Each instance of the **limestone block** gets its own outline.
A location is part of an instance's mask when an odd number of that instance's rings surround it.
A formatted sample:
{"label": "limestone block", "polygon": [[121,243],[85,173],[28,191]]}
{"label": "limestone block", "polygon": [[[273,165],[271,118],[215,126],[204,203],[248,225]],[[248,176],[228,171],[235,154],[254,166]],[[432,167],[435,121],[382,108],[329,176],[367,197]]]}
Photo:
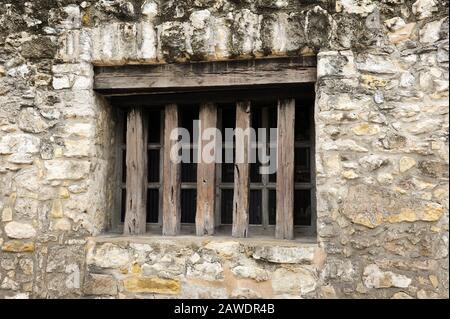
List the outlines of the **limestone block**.
{"label": "limestone block", "polygon": [[40,138],[29,134],[9,134],[4,136],[0,140],[0,153],[1,155],[18,153],[16,154],[35,154],[39,152],[41,142]]}
{"label": "limestone block", "polygon": [[363,279],[364,283],[367,288],[388,288],[392,287],[403,288],[407,288],[411,284],[412,280],[404,275],[396,274],[390,271],[381,271],[379,267],[376,264],[372,264],[365,267],[363,275]]}
{"label": "limestone block", "polygon": [[22,198],[18,198],[16,201],[14,206],[15,214],[21,218],[25,217],[26,218],[34,218],[38,215],[39,209],[41,202],[33,198],[30,198],[24,197]]}
{"label": "limestone block", "polygon": [[212,281],[217,280],[223,279],[223,269],[222,265],[218,262],[210,262],[202,259],[195,263],[189,263],[187,267],[187,271],[186,276],[188,277],[195,278]]}
{"label": "limestone block", "polygon": [[54,42],[51,37],[45,37],[39,36],[41,37],[36,37],[30,40],[23,43],[21,53],[23,57],[28,58],[34,59],[47,58],[53,58],[56,53],[56,46]]}
{"label": "limestone block", "polygon": [[142,15],[145,16],[146,20],[150,21],[154,19],[157,16],[158,12],[158,5],[156,1],[151,0],[147,0],[142,4],[141,11]]}
{"label": "limestone block", "polygon": [[262,44],[260,36],[260,27],[262,16],[256,14],[247,9],[242,9],[235,14],[232,28],[233,30],[231,37],[232,41],[233,53],[239,55],[247,55],[259,52]]}
{"label": "limestone block", "polygon": [[411,39],[414,37],[416,23],[408,23],[403,26],[396,28],[388,34],[388,35],[390,42],[394,44],[398,44]]}
{"label": "limestone block", "polygon": [[399,68],[392,62],[390,57],[386,56],[367,54],[364,59],[360,56],[356,65],[357,69],[361,71],[368,72],[376,74],[394,74],[398,72]]}
{"label": "limestone block", "polygon": [[61,160],[50,160],[44,162],[44,166],[46,170],[46,178],[49,180],[78,180],[83,178],[87,176],[90,170],[90,162],[88,161]]}
{"label": "limestone block", "polygon": [[336,11],[339,12],[345,12],[351,14],[356,14],[364,17],[368,15],[374,11],[377,5],[370,0],[355,1],[357,0],[337,0],[336,3]]}
{"label": "limestone block", "polygon": [[189,39],[187,36],[190,26],[189,24],[176,21],[177,22],[166,22],[162,23],[159,27],[161,54],[163,59],[169,62],[178,61],[182,62],[188,58],[188,54],[192,54],[192,50]]}
{"label": "limestone block", "polygon": [[405,172],[412,168],[416,165],[416,160],[413,158],[407,156],[403,156],[399,161],[399,166],[400,172],[404,173]]}
{"label": "limestone block", "polygon": [[259,282],[260,281],[264,281],[269,280],[270,276],[269,272],[263,269],[262,269],[255,264],[250,264],[248,265],[239,265],[231,269],[232,273],[236,276],[242,278],[248,278],[253,279]]}
{"label": "limestone block", "polygon": [[264,8],[278,9],[287,7],[289,4],[289,0],[257,0],[256,3],[257,7]]}
{"label": "limestone block", "polygon": [[327,76],[342,76],[346,78],[354,77],[358,75],[354,61],[354,56],[352,51],[323,51],[318,54],[317,71],[318,79]]}
{"label": "limestone block", "polygon": [[64,146],[63,155],[66,157],[77,157],[75,158],[87,157],[93,155],[95,151],[94,145],[88,140],[70,139],[66,139],[64,142]]}
{"label": "limestone block", "polygon": [[5,226],[5,231],[6,235],[10,238],[17,239],[27,239],[32,238],[36,236],[36,231],[32,225],[13,221],[8,223]]}
{"label": "limestone block", "polygon": [[281,294],[287,294],[295,296],[301,296],[314,291],[317,285],[317,279],[315,275],[310,271],[302,268],[298,268],[292,271],[287,269],[282,268],[278,268],[272,275],[272,287],[274,291],[274,294],[280,295]]}
{"label": "limestone block", "polygon": [[45,121],[36,109],[28,107],[21,110],[18,120],[19,127],[22,131],[32,133],[40,133],[45,131],[52,125]]}
{"label": "limestone block", "polygon": [[404,20],[400,17],[395,17],[384,21],[384,24],[389,30],[394,31],[403,28],[406,24]]}
{"label": "limestone block", "polygon": [[206,58],[210,57],[214,57],[215,53],[214,42],[213,38],[214,36],[214,29],[213,27],[214,21],[211,15],[211,12],[207,9],[195,11],[191,14],[189,18],[192,29],[192,34],[190,40],[193,54],[198,58],[201,57]]}
{"label": "limestone block", "polygon": [[359,145],[353,140],[347,139],[343,139],[345,140],[338,140],[332,143],[331,142],[327,142],[322,144],[322,149],[326,151],[333,150],[337,150],[347,152],[347,151],[352,152],[362,152],[360,153],[368,152],[368,149]]}
{"label": "limestone block", "polygon": [[268,261],[272,263],[303,264],[308,264],[312,263],[313,258],[316,251],[316,247],[286,247],[274,245],[269,246],[257,246],[252,254],[252,257],[257,260],[263,260]]}
{"label": "limestone block", "polygon": [[212,241],[205,246],[206,249],[210,249],[214,251],[220,255],[221,256],[228,258],[233,257],[239,255],[240,250],[240,246],[239,242],[235,241],[230,241],[220,242]]}
{"label": "limestone block", "polygon": [[88,264],[95,265],[102,268],[119,268],[124,267],[131,263],[130,254],[128,250],[115,245],[110,243],[105,243],[98,247],[96,247],[95,252],[92,253],[92,255],[88,255],[87,262]]}
{"label": "limestone block", "polygon": [[80,8],[78,5],[74,4],[73,5],[69,5],[63,8],[64,13],[65,12],[64,18],[57,27],[64,29],[73,29],[80,28],[81,24],[81,15]]}
{"label": "limestone block", "polygon": [[429,17],[433,15],[433,13],[438,11],[437,4],[438,3],[434,0],[417,0],[412,6],[412,11],[418,18],[419,19],[424,19]]}
{"label": "limestone block", "polygon": [[85,284],[83,288],[84,293],[88,295],[116,295],[118,290],[117,287],[117,283],[113,276],[109,275],[99,274],[90,274],[85,280]]}
{"label": "limestone block", "polygon": [[367,156],[361,157],[358,162],[364,168],[368,169],[372,171],[376,170],[383,166],[387,165],[389,162],[387,158],[381,156],[375,155],[369,155]]}
{"label": "limestone block", "polygon": [[441,25],[442,25],[444,20],[442,19],[443,20],[433,21],[429,23],[428,23],[421,29],[419,33],[420,37],[420,42],[427,44],[430,44],[438,41],[440,38]]}

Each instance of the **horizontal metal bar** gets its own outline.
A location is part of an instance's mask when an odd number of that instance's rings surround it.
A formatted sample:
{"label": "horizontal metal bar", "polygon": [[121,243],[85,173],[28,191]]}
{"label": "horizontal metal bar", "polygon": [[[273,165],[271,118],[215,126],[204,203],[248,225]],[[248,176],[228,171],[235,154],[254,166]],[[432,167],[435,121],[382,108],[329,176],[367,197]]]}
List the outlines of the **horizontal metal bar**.
{"label": "horizontal metal bar", "polygon": [[314,186],[310,183],[295,183],[294,185],[294,189],[310,189]]}
{"label": "horizontal metal bar", "polygon": [[181,183],[181,189],[195,189],[197,188],[197,184],[195,183]]}

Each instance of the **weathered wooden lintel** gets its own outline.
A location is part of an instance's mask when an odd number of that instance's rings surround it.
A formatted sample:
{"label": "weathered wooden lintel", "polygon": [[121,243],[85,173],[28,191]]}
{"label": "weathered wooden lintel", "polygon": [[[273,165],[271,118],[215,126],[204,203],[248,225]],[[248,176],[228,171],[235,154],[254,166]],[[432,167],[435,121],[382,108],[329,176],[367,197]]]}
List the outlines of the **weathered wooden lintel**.
{"label": "weathered wooden lintel", "polygon": [[105,94],[116,92],[145,91],[172,90],[190,89],[194,90],[227,87],[252,86],[277,84],[281,85],[286,84],[307,83],[316,82],[316,57],[289,57],[287,58],[271,58],[247,60],[238,60],[206,62],[148,65],[137,65],[101,67],[95,67],[94,89]]}

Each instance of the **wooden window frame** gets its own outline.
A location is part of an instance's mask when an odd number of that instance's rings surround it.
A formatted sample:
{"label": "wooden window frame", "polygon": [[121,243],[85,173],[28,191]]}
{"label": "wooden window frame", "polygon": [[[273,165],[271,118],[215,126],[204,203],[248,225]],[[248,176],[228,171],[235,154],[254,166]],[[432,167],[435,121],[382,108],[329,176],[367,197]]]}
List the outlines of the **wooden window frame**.
{"label": "wooden window frame", "polygon": [[[124,76],[117,79],[117,67],[96,68],[95,89],[108,97],[114,106],[129,107],[144,112],[145,108],[152,105],[165,105],[161,112],[161,126],[160,143],[146,145],[148,149],[158,147],[160,154],[160,183],[147,183],[145,190],[153,188],[159,189],[159,212],[158,223],[133,226],[129,221],[130,210],[128,207],[125,219],[125,227],[120,225],[120,214],[116,214],[112,219],[112,228],[130,234],[156,233],[166,235],[182,235],[180,216],[170,232],[164,231],[164,207],[167,203],[165,197],[163,172],[168,162],[164,159],[164,118],[165,108],[172,104],[176,107],[178,102],[191,95],[190,104],[211,105],[210,110],[217,112],[216,102],[233,100],[238,105],[244,101],[253,100],[255,92],[265,92],[257,97],[263,100],[264,96],[278,96],[278,113],[283,109],[283,103],[292,104],[295,112],[295,99],[302,98],[302,93],[297,92],[299,84],[307,83],[314,84],[316,70],[311,60],[301,61],[288,61],[262,62],[262,70],[258,71],[258,62],[253,61],[247,68],[252,70],[248,73],[240,67],[232,67],[223,74],[224,80],[216,79],[217,73],[223,72],[223,68],[210,67],[215,63],[208,63],[201,66],[204,72],[192,71],[193,66],[181,67],[187,79],[174,81],[179,77],[180,65],[171,65],[146,68],[142,70],[126,67],[119,73]],[[231,187],[220,182],[221,171],[220,164],[216,164],[208,178],[209,187],[203,190],[207,193],[213,184],[213,195],[206,195],[214,209],[199,214],[201,200],[197,200],[196,232],[198,236],[228,233],[238,237],[269,235],[275,234],[275,238],[290,239],[315,236],[316,207],[315,198],[315,179],[314,120],[311,116],[311,143],[294,141],[291,150],[288,146],[287,154],[299,147],[309,147],[311,183],[292,183],[292,185],[282,186],[280,182],[274,183],[268,181],[268,176],[263,175],[260,185],[248,182],[247,198],[253,189],[262,189],[262,225],[248,225],[248,217],[233,215],[233,228],[231,233],[226,225],[220,225],[220,190],[224,187]],[[279,218],[279,214],[281,201],[277,199],[277,225],[269,225],[268,200],[269,190],[279,188],[284,195],[283,186],[292,191],[292,197],[287,205],[293,210],[287,209],[293,214],[294,191],[298,189],[309,189],[311,196],[311,226],[294,226],[293,216]],[[115,203],[116,211],[120,206],[124,186],[121,179],[123,167],[121,167],[124,146],[120,146],[117,156],[116,171],[119,177]],[[294,155],[290,154],[286,160],[285,167],[294,167]],[[241,227],[234,222],[241,217],[247,220],[247,227]],[[178,182],[180,191],[193,186]],[[155,77],[163,74],[167,77],[154,83]],[[213,127],[220,118],[214,115],[211,119]],[[119,121],[117,131],[124,130],[124,124]],[[197,177],[197,197],[202,196],[199,192],[199,180]],[[289,168],[285,176],[290,176],[294,168]],[[125,187],[129,189],[132,183],[128,180]],[[280,127],[290,125],[278,122]],[[146,69],[159,70],[159,72],[150,72]],[[208,218],[202,218],[203,214],[209,214]],[[281,220],[288,226],[283,228]],[[210,82],[205,85],[204,77]],[[205,183],[204,175],[199,175]],[[191,229],[187,232],[192,234],[192,225]],[[293,128],[289,134],[294,134]],[[149,87],[150,82],[155,85]],[[208,64],[208,70],[204,69]],[[143,124],[145,128],[145,118]]]}

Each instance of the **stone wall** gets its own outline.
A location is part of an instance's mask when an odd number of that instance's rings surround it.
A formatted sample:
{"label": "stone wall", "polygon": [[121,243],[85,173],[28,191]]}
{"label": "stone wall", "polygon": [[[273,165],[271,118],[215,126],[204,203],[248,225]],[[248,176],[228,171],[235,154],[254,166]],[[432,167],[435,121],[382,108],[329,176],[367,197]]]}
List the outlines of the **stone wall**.
{"label": "stone wall", "polygon": [[[444,0],[215,0],[148,1],[140,0],[110,0],[88,1],[64,0],[0,1],[0,298],[112,297],[163,298],[167,297],[210,298],[226,297],[333,298],[421,298],[448,297],[448,187],[449,169],[448,140],[448,66],[448,1]],[[231,59],[287,55],[318,55],[318,80],[316,86],[317,237],[313,243],[225,238],[174,238],[148,237],[134,238],[108,235],[114,198],[115,130],[116,121],[106,100],[93,91],[93,66]]]}

